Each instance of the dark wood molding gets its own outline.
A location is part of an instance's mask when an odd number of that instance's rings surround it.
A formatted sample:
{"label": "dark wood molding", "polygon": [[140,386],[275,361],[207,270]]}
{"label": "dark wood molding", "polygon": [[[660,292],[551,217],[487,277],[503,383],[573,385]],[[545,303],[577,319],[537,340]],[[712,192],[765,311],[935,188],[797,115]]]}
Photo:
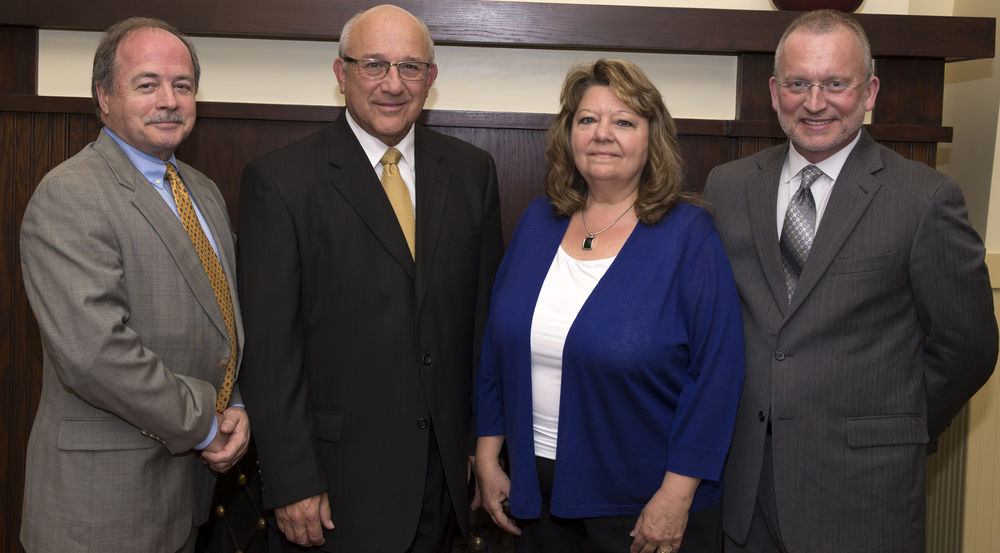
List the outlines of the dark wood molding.
{"label": "dark wood molding", "polygon": [[[198,115],[200,119],[223,119],[315,123],[332,121],[343,108],[334,106],[320,106],[211,102],[198,102]],[[553,118],[553,114],[471,111],[425,110],[419,120],[422,124],[433,127],[454,128],[516,129],[542,131],[547,129]],[[784,139],[785,135],[774,117],[769,120],[675,119],[678,134],[689,136],[743,137],[762,137]],[[0,94],[0,111],[40,113],[89,114],[93,112],[93,104],[90,98],[37,96],[13,94]],[[931,124],[869,124],[868,129],[876,140],[926,142],[950,142],[953,128]]]}
{"label": "dark wood molding", "polygon": [[[558,4],[464,0],[399,0],[395,3],[406,8],[426,22],[437,42],[444,44],[640,51],[721,53],[770,52],[795,12]],[[127,0],[45,1],[16,0],[0,11],[0,24],[82,30],[103,30],[117,20],[139,14],[163,18],[186,32],[197,35],[240,36],[337,40],[341,27],[349,16],[372,5],[369,0],[284,0],[280,2],[256,2],[251,10],[243,0],[148,0],[139,7]],[[859,21],[869,32],[875,56],[930,57],[953,59],[993,57],[995,20],[990,18],[858,14]]]}

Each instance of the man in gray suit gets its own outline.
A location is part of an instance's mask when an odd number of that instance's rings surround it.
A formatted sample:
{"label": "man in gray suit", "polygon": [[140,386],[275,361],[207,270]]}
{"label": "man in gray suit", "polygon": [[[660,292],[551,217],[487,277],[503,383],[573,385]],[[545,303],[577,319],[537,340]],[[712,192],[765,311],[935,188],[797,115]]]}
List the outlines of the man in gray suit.
{"label": "man in gray suit", "polygon": [[925,460],[928,442],[936,438],[993,371],[997,353],[997,332],[982,242],[969,223],[961,191],[948,177],[924,165],[904,159],[873,141],[862,126],[865,113],[873,108],[879,86],[865,33],[854,19],[837,11],[806,13],[791,24],[777,46],[774,75],[770,80],[771,101],[790,142],[715,168],[709,177],[704,195],[716,209],[717,224],[734,269],[744,312],[748,368],[731,451],[725,473],[724,520],[728,551],[777,552],[920,552],[924,551]]}
{"label": "man in gray suit", "polygon": [[105,126],[96,141],[46,175],[28,204],[21,229],[21,255],[26,291],[40,328],[44,359],[41,399],[28,444],[21,541],[28,552],[194,551],[195,526],[207,518],[214,480],[211,470],[225,471],[246,452],[249,424],[234,383],[242,342],[242,327],[235,292],[234,243],[222,196],[209,178],[174,158],[174,150],[193,128],[199,67],[192,45],[177,30],[158,20],[132,18],[111,26],[96,51],[92,87],[99,114]]}

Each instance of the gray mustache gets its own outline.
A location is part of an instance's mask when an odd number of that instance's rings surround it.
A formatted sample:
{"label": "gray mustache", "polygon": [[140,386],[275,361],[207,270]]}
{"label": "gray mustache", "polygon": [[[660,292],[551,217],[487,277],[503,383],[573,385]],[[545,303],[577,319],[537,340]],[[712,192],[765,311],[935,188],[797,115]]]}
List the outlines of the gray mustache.
{"label": "gray mustache", "polygon": [[175,112],[168,112],[160,114],[148,119],[143,122],[147,125],[157,123],[184,123],[184,118],[179,114]]}

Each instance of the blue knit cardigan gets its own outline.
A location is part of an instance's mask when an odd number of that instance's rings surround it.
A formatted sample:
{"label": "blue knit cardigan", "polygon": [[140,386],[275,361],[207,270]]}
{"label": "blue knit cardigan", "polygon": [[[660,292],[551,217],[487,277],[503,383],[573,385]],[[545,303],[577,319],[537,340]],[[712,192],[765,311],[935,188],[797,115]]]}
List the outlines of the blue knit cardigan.
{"label": "blue knit cardigan", "polygon": [[[719,502],[721,495],[720,477],[731,439],[744,372],[744,346],[740,304],[731,269],[710,215],[702,209],[682,202],[655,225],[638,224],[580,311],[569,332],[564,346],[557,451],[551,508],[552,515],[569,518],[638,514],[661,484],[666,470],[703,479],[691,507],[692,512]],[[476,388],[477,435],[484,436],[505,435],[510,461],[512,515],[519,518],[538,518],[541,500],[534,458],[530,347],[530,329],[538,294],[570,220],[556,215],[543,197],[531,203],[521,218],[496,277]]]}

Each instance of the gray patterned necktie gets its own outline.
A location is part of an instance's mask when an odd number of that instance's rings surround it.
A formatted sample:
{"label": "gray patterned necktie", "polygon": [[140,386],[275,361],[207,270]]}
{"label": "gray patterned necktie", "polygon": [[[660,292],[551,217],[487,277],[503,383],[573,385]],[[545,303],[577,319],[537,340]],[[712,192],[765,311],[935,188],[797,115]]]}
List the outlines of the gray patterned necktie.
{"label": "gray patterned necktie", "polygon": [[808,165],[801,170],[801,182],[800,187],[790,202],[785,215],[782,233],[779,242],[782,255],[784,273],[787,291],[787,299],[790,304],[798,280],[812,244],[816,226],[816,205],[809,187],[824,173],[814,165]]}

